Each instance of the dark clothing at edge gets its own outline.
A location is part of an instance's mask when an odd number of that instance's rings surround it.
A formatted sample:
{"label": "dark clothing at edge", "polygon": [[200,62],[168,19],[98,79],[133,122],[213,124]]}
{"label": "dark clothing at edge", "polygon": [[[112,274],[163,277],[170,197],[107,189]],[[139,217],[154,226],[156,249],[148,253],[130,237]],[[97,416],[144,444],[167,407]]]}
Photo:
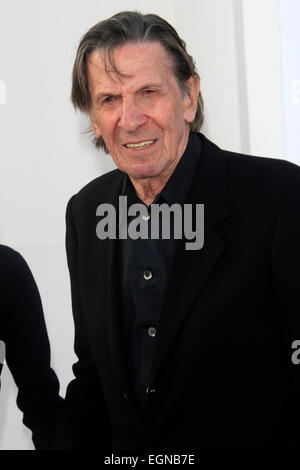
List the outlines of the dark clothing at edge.
{"label": "dark clothing at edge", "polygon": [[[53,445],[53,436],[63,400],[59,395],[59,383],[55,373],[50,366],[50,349],[40,296],[35,281],[27,264],[19,253],[8,247],[0,245],[0,339],[5,343],[6,353],[6,362],[18,388],[17,405],[23,413],[23,422],[32,432],[32,438],[36,449],[51,449]],[[2,364],[0,364],[0,374],[2,369]]]}

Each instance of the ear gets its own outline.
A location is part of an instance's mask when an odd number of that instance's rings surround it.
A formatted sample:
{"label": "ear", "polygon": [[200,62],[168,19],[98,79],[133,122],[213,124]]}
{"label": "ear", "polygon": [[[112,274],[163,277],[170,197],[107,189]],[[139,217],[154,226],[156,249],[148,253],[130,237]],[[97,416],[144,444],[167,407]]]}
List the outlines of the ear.
{"label": "ear", "polygon": [[88,113],[90,121],[96,137],[97,139],[101,136],[101,132],[93,112],[91,108],[89,111],[88,109]]}
{"label": "ear", "polygon": [[189,78],[186,82],[186,84],[188,91],[187,95],[183,98],[184,106],[184,120],[188,123],[192,123],[195,117],[197,109],[199,93],[200,93],[200,79],[198,75],[194,75]]}

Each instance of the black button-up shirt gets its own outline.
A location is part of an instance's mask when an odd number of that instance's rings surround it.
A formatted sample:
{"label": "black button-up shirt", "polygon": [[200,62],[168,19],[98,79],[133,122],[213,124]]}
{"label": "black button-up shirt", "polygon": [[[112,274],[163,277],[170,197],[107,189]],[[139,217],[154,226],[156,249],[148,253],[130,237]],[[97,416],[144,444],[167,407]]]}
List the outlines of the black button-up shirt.
{"label": "black button-up shirt", "polygon": [[[148,239],[140,238],[136,240],[129,238],[120,241],[121,282],[124,332],[133,389],[136,399],[141,411],[144,411],[150,384],[150,379],[152,360],[159,331],[158,325],[163,296],[165,290],[176,241],[173,236],[174,232],[171,223],[171,230],[170,239],[163,239],[160,229],[159,239],[151,239],[151,218],[145,217],[142,223],[148,226]],[[166,203],[170,206],[175,203],[184,204],[201,154],[201,138],[191,132],[186,149],[169,180],[161,192],[155,199],[152,204]],[[134,188],[128,176],[124,173],[124,178],[121,195],[126,195],[128,207],[132,204],[137,203],[143,204],[137,196]],[[149,216],[151,206],[147,206]],[[133,219],[128,217],[128,224]]]}

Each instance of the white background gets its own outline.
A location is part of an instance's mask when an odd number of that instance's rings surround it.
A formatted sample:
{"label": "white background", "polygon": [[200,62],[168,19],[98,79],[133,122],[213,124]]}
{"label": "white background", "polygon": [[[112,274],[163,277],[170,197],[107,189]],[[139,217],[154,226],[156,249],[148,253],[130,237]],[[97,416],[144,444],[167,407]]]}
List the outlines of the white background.
{"label": "white background", "polygon": [[[88,124],[85,118],[74,112],[70,103],[71,71],[79,39],[91,26],[119,11],[136,9],[146,13],[157,13],[173,24],[185,41],[197,64],[205,103],[205,124],[202,131],[219,146],[234,151],[285,159],[300,163],[299,152],[293,151],[300,142],[289,138],[289,124],[299,126],[299,104],[295,98],[295,82],[300,81],[300,73],[293,70],[292,85],[287,71],[296,56],[297,45],[287,40],[289,15],[299,14],[299,0],[287,0],[289,12],[281,7],[278,0],[151,0],[36,0],[0,0],[0,243],[9,245],[22,253],[29,265],[40,289],[52,350],[52,364],[60,380],[62,397],[72,376],[71,366],[76,360],[73,350],[73,327],[69,283],[64,247],[65,226],[64,217],[67,200],[89,181],[113,168],[111,157],[95,150],[89,137],[83,133]],[[5,365],[1,376],[2,387],[0,397],[0,449],[32,449],[31,434],[22,424],[22,416],[15,403],[17,389]],[[287,58],[285,51],[292,48],[291,57]],[[280,26],[280,12],[285,22]]]}

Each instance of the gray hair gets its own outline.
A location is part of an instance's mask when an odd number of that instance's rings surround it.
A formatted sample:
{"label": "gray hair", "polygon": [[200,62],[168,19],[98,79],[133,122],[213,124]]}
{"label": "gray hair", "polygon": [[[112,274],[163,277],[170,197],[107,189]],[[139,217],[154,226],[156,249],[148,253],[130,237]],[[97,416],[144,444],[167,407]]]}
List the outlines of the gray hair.
{"label": "gray hair", "polygon": [[[79,44],[73,68],[71,100],[75,108],[87,113],[91,108],[91,98],[89,89],[87,69],[87,58],[93,51],[100,50],[105,51],[105,65],[107,70],[107,63],[114,72],[120,74],[115,65],[114,54],[115,49],[129,42],[134,43],[159,41],[170,57],[175,77],[184,97],[188,91],[186,82],[190,77],[198,75],[193,58],[188,54],[185,43],[179,36],[175,29],[165,20],[154,14],[144,14],[134,11],[124,11],[96,24],[83,36]],[[198,98],[196,115],[189,128],[193,132],[199,131],[203,122],[203,99],[200,91]],[[102,137],[94,138],[95,148],[103,148],[107,154],[108,150]]]}

